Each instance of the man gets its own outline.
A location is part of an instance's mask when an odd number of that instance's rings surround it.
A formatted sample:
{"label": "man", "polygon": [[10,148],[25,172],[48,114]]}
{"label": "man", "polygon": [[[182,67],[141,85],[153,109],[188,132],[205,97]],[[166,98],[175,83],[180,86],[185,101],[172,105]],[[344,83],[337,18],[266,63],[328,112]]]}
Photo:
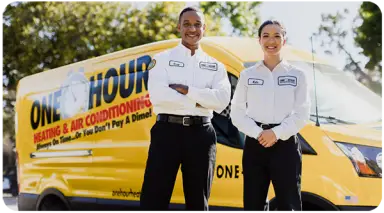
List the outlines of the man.
{"label": "man", "polygon": [[208,203],[215,165],[216,153],[216,136],[215,131],[210,121],[213,116],[213,109],[220,114],[230,102],[230,85],[224,65],[208,55],[202,50],[199,44],[205,30],[204,15],[195,8],[187,7],[179,15],[178,30],[181,34],[182,42],[176,47],[156,55],[148,68],[149,72],[148,88],[154,111],[157,115],[157,121],[151,130],[151,140],[140,200],[141,207],[146,210],[166,210],[170,202],[175,181],[178,170],[181,165],[186,206],[187,210],[208,210]]}

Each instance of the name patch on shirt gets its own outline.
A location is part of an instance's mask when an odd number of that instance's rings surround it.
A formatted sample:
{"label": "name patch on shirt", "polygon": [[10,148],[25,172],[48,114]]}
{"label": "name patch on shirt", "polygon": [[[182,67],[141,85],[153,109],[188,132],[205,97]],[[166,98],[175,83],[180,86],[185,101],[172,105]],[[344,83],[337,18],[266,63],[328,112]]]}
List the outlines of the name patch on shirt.
{"label": "name patch on shirt", "polygon": [[297,78],[294,76],[282,76],[278,77],[278,85],[281,86],[287,86],[285,85],[293,86],[297,86]]}
{"label": "name patch on shirt", "polygon": [[170,60],[169,62],[169,66],[182,67],[184,67],[184,63],[182,62]]}
{"label": "name patch on shirt", "polygon": [[248,85],[263,85],[264,84],[264,80],[260,79],[253,78],[249,78],[248,81]]}
{"label": "name patch on shirt", "polygon": [[201,69],[205,69],[213,71],[217,71],[218,70],[218,66],[217,63],[201,62],[200,61],[199,66]]}

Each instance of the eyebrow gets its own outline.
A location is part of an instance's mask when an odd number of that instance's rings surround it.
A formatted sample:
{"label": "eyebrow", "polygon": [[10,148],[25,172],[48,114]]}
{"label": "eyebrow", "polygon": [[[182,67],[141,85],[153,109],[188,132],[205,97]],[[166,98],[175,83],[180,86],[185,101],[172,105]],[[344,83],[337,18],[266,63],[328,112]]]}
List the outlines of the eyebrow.
{"label": "eyebrow", "polygon": [[[184,20],[183,23],[187,23],[191,21],[188,20]],[[197,20],[196,23],[203,23],[199,20]]]}

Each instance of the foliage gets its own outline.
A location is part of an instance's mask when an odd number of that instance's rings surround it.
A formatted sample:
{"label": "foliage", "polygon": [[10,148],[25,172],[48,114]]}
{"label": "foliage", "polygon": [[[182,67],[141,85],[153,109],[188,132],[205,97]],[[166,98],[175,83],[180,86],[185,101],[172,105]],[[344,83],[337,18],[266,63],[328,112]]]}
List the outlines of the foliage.
{"label": "foliage", "polygon": [[[363,70],[363,64],[359,61],[351,54],[351,50],[347,48],[346,38],[349,33],[353,33],[355,29],[346,29],[344,23],[345,18],[349,11],[345,9],[342,13],[338,11],[336,14],[322,14],[322,22],[319,27],[318,32],[314,33],[314,36],[322,41],[321,46],[326,49],[323,51],[327,54],[336,54],[330,50],[335,48],[339,50],[337,54],[341,54],[345,55],[346,61],[345,65],[344,70],[353,72],[357,80],[361,82],[370,88],[377,93],[381,95],[381,75],[379,79],[376,79],[373,77],[378,76],[378,70]],[[381,39],[381,31],[380,33],[380,41]],[[380,69],[380,75],[381,73],[381,67]],[[381,64],[381,57],[380,62]]]}
{"label": "foliage", "polygon": [[259,19],[257,7],[262,3],[260,2],[219,2],[201,2],[200,7],[204,13],[209,15],[213,21],[214,25],[210,27],[214,29],[220,28],[221,23],[220,21],[224,17],[228,18],[232,28],[232,35],[243,36],[256,36],[260,19]]}
{"label": "foliage", "polygon": [[365,0],[361,5],[359,13],[362,20],[362,24],[356,30],[356,35],[355,40],[358,45],[363,48],[363,54],[369,58],[369,60],[365,67],[370,70],[379,70],[384,75],[384,17],[384,3],[377,0]]}
{"label": "foliage", "polygon": [[[14,2],[7,6],[3,15],[3,131],[4,135],[14,141],[14,111],[17,83],[23,77],[69,64],[128,48],[156,41],[171,39],[179,37],[177,30],[178,17],[181,10],[187,5],[183,2],[167,2],[145,3],[121,2]],[[240,35],[254,35],[258,19],[256,7],[260,4],[255,2],[200,2],[200,6],[203,11],[208,22],[208,28],[207,35],[224,35],[226,30],[221,27],[221,20],[227,17],[233,29],[233,33]]]}

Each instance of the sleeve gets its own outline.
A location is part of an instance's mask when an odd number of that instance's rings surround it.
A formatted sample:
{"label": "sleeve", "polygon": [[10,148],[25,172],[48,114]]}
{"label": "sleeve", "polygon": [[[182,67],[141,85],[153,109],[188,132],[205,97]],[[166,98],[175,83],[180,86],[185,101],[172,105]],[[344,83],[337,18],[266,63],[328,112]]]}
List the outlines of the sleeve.
{"label": "sleeve", "polygon": [[221,113],[228,105],[230,101],[231,90],[231,86],[228,77],[227,73],[223,64],[219,63],[218,70],[214,77],[213,81],[212,88],[204,88],[202,89],[194,87],[189,87],[188,92],[186,96],[198,103],[202,106],[208,109],[214,109],[217,113]]}
{"label": "sleeve", "polygon": [[233,98],[231,104],[231,111],[230,115],[233,123],[237,128],[245,134],[256,139],[258,138],[260,134],[263,130],[255,123],[255,121],[246,114],[247,108],[247,85],[245,84],[247,81],[246,76],[244,76],[244,70],[240,75],[240,76]]}
{"label": "sleeve", "polygon": [[281,124],[273,128],[272,129],[276,135],[277,139],[287,140],[292,136],[296,134],[305,126],[309,119],[310,113],[310,99],[308,86],[308,82],[304,73],[305,72],[300,72],[298,86],[295,91],[295,101],[293,111],[290,115],[281,122]]}
{"label": "sleeve", "polygon": [[196,103],[194,103],[187,97],[170,88],[169,85],[166,72],[167,58],[163,56],[155,55],[150,65],[149,66],[148,89],[150,100],[153,105],[158,105],[165,106],[169,108],[186,108],[195,107]]}

